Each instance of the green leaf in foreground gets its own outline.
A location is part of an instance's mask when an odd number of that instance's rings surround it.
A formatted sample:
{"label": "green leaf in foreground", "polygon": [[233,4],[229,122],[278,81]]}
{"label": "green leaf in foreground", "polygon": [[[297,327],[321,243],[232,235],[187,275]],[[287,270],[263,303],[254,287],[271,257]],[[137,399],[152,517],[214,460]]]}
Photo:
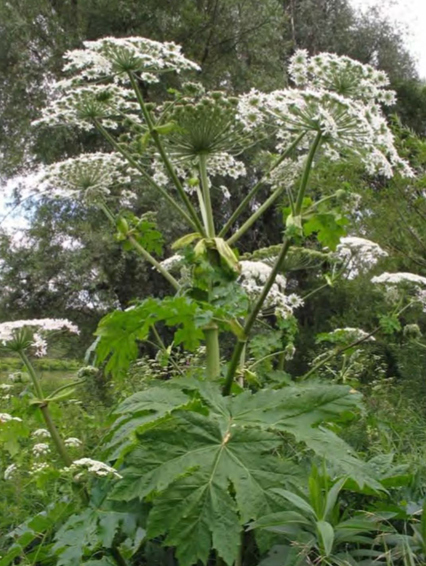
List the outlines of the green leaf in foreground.
{"label": "green leaf in foreground", "polygon": [[[153,506],[148,518],[148,537],[165,536],[165,545],[176,546],[180,566],[191,566],[199,561],[206,563],[213,548],[231,566],[237,557],[242,525],[277,510],[278,497],[273,488],[297,483],[296,468],[280,456],[285,448],[283,432],[291,434],[298,442],[303,442],[318,454],[334,461],[346,456],[341,467],[360,484],[366,483],[376,488],[380,487],[368,466],[357,459],[346,444],[331,432],[317,427],[319,423],[333,420],[342,413],[355,409],[360,399],[346,386],[324,385],[320,388],[315,384],[287,387],[279,391],[265,390],[255,394],[246,392],[236,397],[222,397],[214,384],[182,379],[163,387],[176,391],[180,384],[180,394],[198,400],[198,405],[184,404],[185,397],[181,397],[173,410],[171,398],[160,388],[158,400],[151,398],[151,405],[159,409],[147,427],[143,422],[135,430],[137,440],[124,458],[123,480],[117,483],[113,495],[116,500],[150,499]],[[134,406],[134,398],[129,403],[129,408]]]}

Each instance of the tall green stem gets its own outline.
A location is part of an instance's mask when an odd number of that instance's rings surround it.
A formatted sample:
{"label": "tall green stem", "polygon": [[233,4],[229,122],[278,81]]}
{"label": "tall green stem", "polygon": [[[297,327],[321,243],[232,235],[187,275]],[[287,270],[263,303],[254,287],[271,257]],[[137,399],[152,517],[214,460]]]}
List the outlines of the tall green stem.
{"label": "tall green stem", "polygon": [[97,120],[94,120],[94,124],[98,131],[107,139],[114,149],[122,155],[142,176],[147,182],[159,192],[186,221],[191,226],[198,232],[201,224],[193,221],[190,216],[186,213],[174,199],[164,188],[157,184],[138,162],[133,158],[131,154],[124,149]]}
{"label": "tall green stem", "polygon": [[32,365],[25,352],[21,350],[19,354],[30,376],[40,402],[39,407],[53,442],[65,465],[69,467],[72,463],[72,459],[69,455],[64,443],[54,423],[48,406],[48,402],[45,400],[40,381]]}
{"label": "tall green stem", "polygon": [[[247,319],[244,328],[244,339],[240,338],[235,346],[223,388],[223,395],[229,395],[242,352],[243,352],[249,335],[266,298],[275,281],[276,277],[280,271],[292,243],[291,239],[285,238],[280,252],[264,286],[261,293]],[[301,214],[304,198],[314,157],[321,141],[322,133],[318,132],[308,154],[297,197],[295,207],[295,215],[297,216]]]}
{"label": "tall green stem", "polygon": [[225,225],[218,234],[222,238],[226,234],[248,205],[252,199],[260,189],[269,175],[292,153],[306,134],[306,132],[302,132],[296,139],[284,152],[276,161],[264,176],[254,186],[244,198],[233,213]]}
{"label": "tall green stem", "polygon": [[209,380],[213,380],[219,377],[220,373],[220,357],[219,334],[217,325],[213,324],[204,327],[204,332],[206,348],[206,375]]}
{"label": "tall green stem", "polygon": [[206,218],[207,224],[206,228],[207,234],[209,238],[213,238],[215,235],[215,230],[213,213],[212,209],[210,189],[209,184],[207,172],[207,158],[205,154],[201,154],[199,157],[199,166],[201,182],[203,197],[206,213]]}
{"label": "tall green stem", "polygon": [[152,138],[160,154],[164,164],[191,218],[193,223],[199,232],[203,233],[203,227],[193,206],[187,195],[165,150],[154,124],[153,120],[144,100],[140,89],[137,83],[135,76],[131,71],[128,75],[135,93],[143,115]]}

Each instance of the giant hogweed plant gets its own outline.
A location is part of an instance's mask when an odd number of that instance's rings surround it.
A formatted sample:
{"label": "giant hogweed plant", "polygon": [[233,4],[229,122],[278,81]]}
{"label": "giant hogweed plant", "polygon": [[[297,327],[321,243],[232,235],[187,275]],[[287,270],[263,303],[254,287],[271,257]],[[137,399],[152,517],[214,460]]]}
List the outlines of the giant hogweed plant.
{"label": "giant hogweed plant", "polygon": [[[175,366],[173,351],[206,348],[203,367],[189,376],[184,365],[173,369],[173,380],[161,376],[120,404],[105,442],[104,456],[109,462],[103,475],[101,464],[79,463],[108,478],[79,492],[87,509],[70,517],[57,532],[50,554],[57,557],[57,564],[136,564],[138,548],[153,540],[173,549],[181,566],[206,563],[248,565],[245,549],[246,526],[283,509],[279,488],[289,494],[304,478],[303,455],[314,454],[359,488],[382,489],[373,472],[328,425],[357,410],[361,396],[349,386],[299,379],[315,377],[320,361],[304,376],[290,376],[284,371],[287,358],[291,357],[296,326],[293,311],[303,304],[303,298],[286,292],[285,268],[295,255],[321,262],[322,252],[304,248],[307,239],[335,248],[347,222],[343,209],[339,209],[342,193],[314,198],[309,192],[310,173],[319,160],[359,160],[372,175],[412,174],[408,165],[398,156],[380,105],[394,102],[383,73],[345,57],[326,54],[310,57],[303,50],[294,54],[289,71],[294,87],[269,93],[253,91],[235,98],[223,92],[206,92],[199,84],[189,82],[165,94],[160,104],[153,104],[146,95],[152,83],[164,84],[168,73],[199,71],[198,66],[184,57],[177,45],[138,38],[105,38],[66,54],[66,78],[55,85],[52,101],[37,124],[42,127],[61,125],[99,133],[109,151],[86,153],[46,167],[38,174],[39,190],[49,197],[75,198],[100,208],[126,250],[134,250],[170,283],[170,296],[134,302],[127,310],[111,312],[98,324],[97,363],[106,364],[106,370],[124,379],[130,364],[137,359],[141,341],[155,342],[164,359]],[[239,260],[238,243],[266,211],[284,201],[286,206],[283,238],[272,249]],[[163,259],[163,238],[151,213],[138,218],[131,211],[138,189],[156,191],[160,206],[169,205],[182,222],[183,234],[172,246],[175,256]],[[227,179],[243,179],[246,192],[238,206],[224,216],[215,214],[218,199],[229,209]],[[37,376],[33,376],[40,408],[49,427],[49,401],[37,388]],[[31,373],[31,363],[25,352],[38,341],[29,339],[15,346]],[[55,443],[68,469],[74,467],[58,435]],[[257,379],[256,364],[266,364],[274,378]],[[261,532],[255,541],[262,553],[273,542]],[[161,329],[166,326],[174,332],[172,344],[164,344]],[[268,345],[262,358],[261,334]]]}

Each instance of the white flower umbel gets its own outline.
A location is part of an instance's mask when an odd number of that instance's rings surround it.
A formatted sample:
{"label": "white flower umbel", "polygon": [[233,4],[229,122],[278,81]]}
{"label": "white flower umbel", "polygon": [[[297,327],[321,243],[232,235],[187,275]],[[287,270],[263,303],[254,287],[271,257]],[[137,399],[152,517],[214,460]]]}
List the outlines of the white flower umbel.
{"label": "white flower umbel", "polygon": [[50,438],[50,434],[48,430],[46,429],[36,429],[32,434],[33,437],[39,439],[41,439]]}
{"label": "white flower umbel", "polygon": [[0,424],[2,424],[14,421],[17,422],[22,422],[22,419],[18,417],[14,417],[7,413],[0,413]]}
{"label": "white flower umbel", "polygon": [[361,101],[366,104],[378,101],[390,106],[395,103],[395,93],[384,89],[390,82],[385,72],[376,69],[370,65],[363,64],[346,56],[341,56],[326,52],[310,57],[306,50],[298,50],[291,59],[289,67],[289,73],[294,83],[300,87],[307,87],[332,91],[346,97]]}
{"label": "white flower umbel", "polygon": [[16,464],[12,464],[8,466],[4,472],[4,480],[6,480],[7,481],[12,479],[16,473],[18,469],[17,465]]}
{"label": "white flower umbel", "polygon": [[389,285],[411,285],[426,287],[426,277],[411,273],[407,272],[400,272],[392,273],[386,272],[378,276],[373,277],[371,280],[372,283],[384,284]]}
{"label": "white flower umbel", "polygon": [[346,327],[344,328],[338,328],[327,334],[331,341],[348,342],[348,343],[362,340],[369,341],[375,341],[374,336],[370,336],[367,332],[359,328]]}
{"label": "white flower umbel", "polygon": [[46,455],[50,453],[50,447],[48,444],[44,443],[39,443],[34,445],[32,450],[35,457],[40,457]]}
{"label": "white flower umbel", "polygon": [[349,236],[341,238],[336,250],[336,257],[345,264],[348,279],[352,279],[358,276],[361,272],[366,271],[375,266],[380,259],[388,255],[378,244],[369,240],[362,238]]}
{"label": "white flower umbel", "polygon": [[[239,262],[240,268],[240,274],[239,281],[242,287],[250,299],[254,302],[259,297],[268,278],[272,270],[270,266],[260,261],[250,261],[244,260]],[[269,292],[263,305],[264,310],[272,308],[277,316],[284,319],[289,317],[293,312],[293,310],[303,304],[303,300],[295,294],[288,296],[285,295],[286,281],[285,277],[278,274]]]}
{"label": "white flower umbel", "polygon": [[41,191],[49,196],[55,197],[95,199],[99,197],[102,199],[108,196],[113,188],[127,184],[132,180],[127,162],[116,153],[104,153],[98,152],[85,154],[46,167],[39,175],[39,187]]}
{"label": "white flower umbel", "polygon": [[420,275],[407,272],[402,272],[390,273],[386,272],[378,276],[373,277],[371,282],[376,284],[383,285],[386,300],[390,303],[394,304],[400,301],[405,297],[409,299],[414,304],[416,303],[421,306],[423,312],[426,312],[426,278]]}
{"label": "white flower umbel", "polygon": [[45,462],[40,462],[42,463],[34,463],[29,471],[30,475],[37,475],[42,473],[42,472],[46,471],[50,468],[49,464]]}
{"label": "white flower umbel", "polygon": [[373,336],[369,336],[368,333],[360,328],[352,328],[349,327],[345,328],[337,328],[331,332],[330,331],[330,336],[343,336],[351,340],[364,340],[364,339],[373,341],[377,340]]}
{"label": "white flower umbel", "polygon": [[267,94],[254,90],[240,97],[239,108],[239,116],[247,131],[251,132],[259,128],[275,128],[278,142],[277,147],[283,147],[282,141],[288,143],[301,133],[305,132],[304,146],[318,133],[322,133],[322,149],[326,155],[338,159],[349,154],[356,155],[364,164],[369,173],[391,177],[396,170],[407,176],[413,176],[413,172],[405,161],[399,157],[394,144],[394,138],[379,105],[393,102],[394,94],[383,90],[387,80],[384,74],[367,65],[363,65],[347,57],[325,54],[310,58],[305,52],[298,52],[290,63],[290,72],[298,88],[291,88],[272,92]]}
{"label": "white flower umbel", "polygon": [[77,471],[86,470],[90,473],[96,475],[100,477],[113,476],[117,478],[121,478],[120,474],[113,468],[102,462],[88,458],[83,458],[73,462],[71,466],[68,469],[72,471]]}
{"label": "white flower umbel", "polygon": [[33,122],[33,126],[44,125],[50,126],[65,125],[74,126],[80,129],[88,131],[95,128],[95,119],[104,127],[110,129],[116,129],[121,121],[116,118],[123,115],[138,122],[138,105],[133,91],[117,85],[77,85],[72,81],[59,81],[53,85],[52,99],[49,105],[43,109],[41,118]]}
{"label": "white flower umbel", "polygon": [[172,42],[166,42],[162,43],[142,37],[132,37],[122,38],[108,37],[95,41],[84,41],[85,48],[67,52],[64,57],[67,62],[63,70],[75,73],[81,78],[87,80],[100,80],[111,77],[117,82],[128,82],[127,71],[135,72],[145,83],[157,83],[161,74],[172,71],[179,72],[189,70],[199,71],[200,67],[194,62],[189,60],[182,55],[180,46]]}
{"label": "white flower umbel", "polygon": [[16,336],[16,332],[22,329],[29,328],[38,329],[37,335],[39,336],[39,332],[45,333],[43,332],[57,331],[65,329],[72,333],[79,333],[78,327],[65,319],[33,319],[29,320],[23,320],[0,323],[0,340],[4,345],[14,340]]}
{"label": "white flower umbel", "polygon": [[72,448],[77,448],[81,446],[82,446],[82,441],[79,439],[74,437],[70,437],[64,440],[65,447],[66,446]]}

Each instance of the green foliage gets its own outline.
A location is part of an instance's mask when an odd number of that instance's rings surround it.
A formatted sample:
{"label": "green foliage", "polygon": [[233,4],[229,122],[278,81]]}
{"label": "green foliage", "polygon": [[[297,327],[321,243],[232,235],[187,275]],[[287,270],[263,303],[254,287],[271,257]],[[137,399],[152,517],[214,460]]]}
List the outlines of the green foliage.
{"label": "green foliage", "polygon": [[97,348],[100,363],[110,357],[105,368],[115,374],[127,370],[130,363],[136,359],[138,354],[138,341],[143,341],[147,339],[151,328],[158,322],[163,322],[170,327],[179,327],[174,334],[174,341],[176,345],[183,344],[188,350],[195,350],[200,344],[203,334],[201,327],[211,319],[212,310],[201,310],[197,303],[184,296],[167,297],[161,301],[157,299],[150,298],[135,306],[125,311],[116,311],[103,318],[98,327],[97,334],[100,338]]}
{"label": "green foliage", "polygon": [[[57,566],[79,566],[83,563],[92,565],[91,558],[104,549],[110,549],[119,535],[123,554],[128,560],[137,551],[145,536],[145,531],[140,525],[140,510],[130,511],[128,505],[126,511],[115,511],[112,506],[106,504],[97,506],[90,506],[82,512],[72,515],[57,532],[52,550],[53,555],[58,557]],[[110,558],[103,558],[106,564],[114,564],[114,560]],[[104,566],[100,561],[99,566]]]}
{"label": "green foliage", "polygon": [[[263,390],[255,394],[246,392],[234,398],[222,398],[215,385],[183,379],[135,395],[120,406],[117,431],[110,446],[130,437],[122,446],[124,465],[121,471],[123,479],[115,488],[113,498],[117,500],[149,499],[154,503],[148,518],[148,536],[153,537],[166,534],[165,545],[177,546],[177,555],[182,565],[189,566],[199,560],[206,562],[211,549],[215,549],[228,565],[232,565],[238,553],[241,524],[273,511],[276,506],[276,495],[272,489],[286,482],[288,486],[297,482],[297,471],[285,456],[285,445],[280,438],[281,433],[288,433],[298,442],[302,442],[321,456],[330,459],[361,485],[367,483],[375,488],[380,488],[367,466],[356,459],[347,446],[328,430],[313,427],[325,419],[329,421],[339,417],[342,411],[354,411],[359,401],[346,387],[333,386],[317,388],[311,385],[288,387],[278,391]],[[170,501],[175,501],[173,514],[169,513]],[[114,459],[121,456],[115,448]]]}
{"label": "green foliage", "polygon": [[[309,488],[307,494],[299,494],[280,488],[274,490],[284,501],[281,505],[287,509],[264,517],[252,524],[251,528],[262,529],[275,533],[287,541],[287,545],[271,549],[271,555],[287,564],[301,565],[308,564],[312,561],[332,565],[353,564],[361,558],[380,558],[382,552],[370,550],[375,541],[372,535],[387,528],[381,524],[386,517],[360,511],[341,511],[340,493],[346,482],[346,478],[341,478],[331,484],[326,476],[320,474],[314,466],[308,481]],[[350,551],[360,546],[368,546],[365,550]],[[269,559],[265,559],[260,566],[269,565]]]}

